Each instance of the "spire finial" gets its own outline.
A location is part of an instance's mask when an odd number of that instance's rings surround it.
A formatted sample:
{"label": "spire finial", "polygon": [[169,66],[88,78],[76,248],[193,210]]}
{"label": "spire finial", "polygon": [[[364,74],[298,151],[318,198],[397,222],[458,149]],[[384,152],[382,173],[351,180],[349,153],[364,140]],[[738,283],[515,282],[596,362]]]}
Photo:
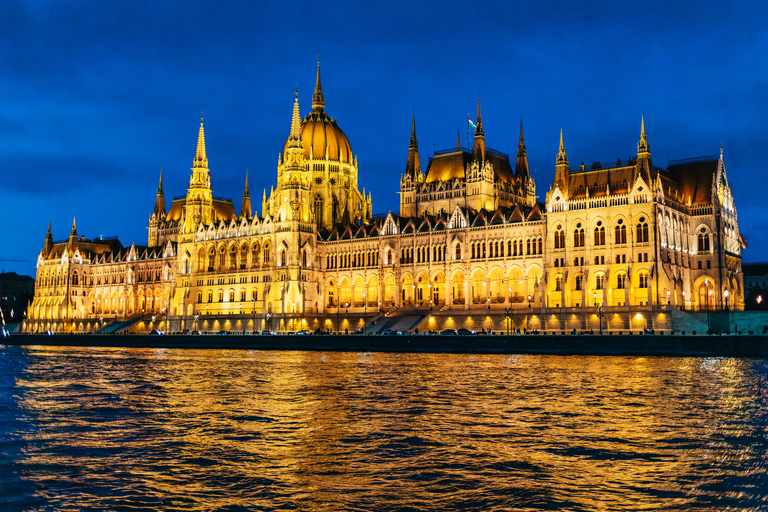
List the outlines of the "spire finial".
{"label": "spire finial", "polygon": [[409,143],[409,147],[416,147],[418,146],[418,142],[416,137],[415,120],[415,109],[413,109],[412,118],[412,126],[410,142]]}
{"label": "spire finial", "polygon": [[48,229],[47,233],[46,238],[52,238],[51,223],[50,219],[49,222]]}
{"label": "spire finial", "polygon": [[71,230],[71,234],[75,234],[76,232],[76,218],[77,217],[73,216],[73,222]]}
{"label": "spire finial", "polygon": [[204,131],[204,127],[203,122],[204,118],[201,110],[201,120],[200,124],[197,144],[196,153],[193,164],[193,167],[198,167],[207,168],[208,164],[206,154]]}
{"label": "spire finial", "polygon": [[644,117],[645,116],[641,115],[641,130],[640,139],[638,143],[638,156],[646,156],[650,155],[650,152],[644,125]]}
{"label": "spire finial", "polygon": [[561,126],[560,140],[559,145],[559,150],[557,158],[557,165],[568,165],[567,155],[565,151],[563,137],[563,130]]}
{"label": "spire finial", "polygon": [[319,54],[318,50],[317,74],[316,79],[316,85],[313,96],[312,102],[312,106],[313,110],[319,112],[323,111],[324,107],[324,98],[321,85],[320,65]]}
{"label": "spire finial", "polygon": [[248,168],[246,169],[245,184],[245,193],[248,194],[249,194],[248,177]]}
{"label": "spire finial", "polygon": [[161,164],[160,171],[159,184],[157,193],[160,194],[164,193],[163,192],[163,171],[162,166]]}

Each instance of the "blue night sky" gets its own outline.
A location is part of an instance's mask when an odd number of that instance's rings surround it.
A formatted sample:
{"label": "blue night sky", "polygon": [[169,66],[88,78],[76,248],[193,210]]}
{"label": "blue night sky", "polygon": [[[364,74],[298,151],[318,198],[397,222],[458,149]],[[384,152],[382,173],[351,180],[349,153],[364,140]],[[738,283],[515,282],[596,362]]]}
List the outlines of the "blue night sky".
{"label": "blue night sky", "polygon": [[765,214],[768,95],[768,13],[763,2],[412,2],[408,1],[331,3],[315,2],[8,2],[0,3],[0,200],[5,216],[0,225],[0,268],[31,275],[50,220],[55,240],[67,238],[74,215],[80,236],[118,235],[123,245],[146,244],[146,225],[154,205],[159,169],[163,165],[166,200],[185,194],[195,149],[200,112],[204,111],[208,158],[215,195],[233,198],[238,212],[247,168],[254,206],[260,216],[262,191],[276,182],[276,162],[289,132],[294,90],[298,86],[302,116],[309,112],[319,49],[326,111],[338,120],[359,160],[360,186],[373,193],[374,213],[397,211],[399,178],[405,167],[413,109],[423,166],[434,150],[455,147],[457,130],[466,138],[467,113],[474,119],[479,90],[487,144],[493,149],[515,153],[522,114],[530,166],[542,201],[552,181],[561,125],[571,166],[634,156],[643,113],[654,165],[665,167],[670,160],[716,154],[724,144],[726,168],[735,193],[741,229],[749,242],[744,261],[765,261],[768,248],[761,219]]}

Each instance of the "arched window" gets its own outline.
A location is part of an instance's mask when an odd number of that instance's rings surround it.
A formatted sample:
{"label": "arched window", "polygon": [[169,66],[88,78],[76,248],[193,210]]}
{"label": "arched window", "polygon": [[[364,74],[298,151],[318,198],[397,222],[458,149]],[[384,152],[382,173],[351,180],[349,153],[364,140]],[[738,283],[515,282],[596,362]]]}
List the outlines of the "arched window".
{"label": "arched window", "polygon": [[578,223],[574,232],[574,247],[584,247],[585,243],[584,233],[584,229],[581,223]]}
{"label": "arched window", "polygon": [[258,243],[254,243],[252,250],[252,254],[251,257],[252,265],[255,266],[258,264],[259,257],[260,247]]}
{"label": "arched window", "polygon": [[623,223],[623,219],[619,219],[616,227],[615,228],[615,244],[627,244],[627,234],[626,227]]}
{"label": "arched window", "polygon": [[242,289],[240,295],[240,300],[241,302],[245,302],[246,298],[246,293],[245,289]]}
{"label": "arched window", "polygon": [[269,264],[271,260],[271,246],[268,241],[268,243],[264,245],[263,256],[263,261],[265,264]]}
{"label": "arched window", "polygon": [[605,229],[602,225],[602,221],[598,221],[597,226],[594,231],[594,245],[605,245]]}
{"label": "arched window", "polygon": [[457,243],[455,247],[455,259],[460,260],[461,258],[461,248],[460,244]]}
{"label": "arched window", "polygon": [[235,292],[234,290],[230,290],[229,293],[229,302],[235,302]]}
{"label": "arched window", "polygon": [[231,269],[235,269],[236,268],[237,260],[237,249],[233,244],[230,249],[230,264],[229,268]]}
{"label": "arched window", "polygon": [[471,258],[474,259],[476,258],[476,252],[475,243],[472,243],[471,246]]}
{"label": "arched window", "polygon": [[600,274],[602,275],[596,275],[595,289],[600,290],[604,289],[604,275]]}
{"label": "arched window", "polygon": [[209,290],[207,300],[208,303],[212,303],[213,301],[213,292]]}
{"label": "arched window", "polygon": [[[543,240],[540,236],[538,239],[538,254],[542,254],[543,252]],[[564,244],[564,233],[563,235],[563,246]]]}
{"label": "arched window", "polygon": [[256,289],[253,289],[252,292],[251,296],[253,301],[259,300],[258,299],[258,293]]}
{"label": "arched window", "polygon": [[198,291],[197,294],[197,303],[202,303],[203,296],[201,291]]}
{"label": "arched window", "polygon": [[701,232],[698,236],[698,252],[706,252],[710,250],[710,239],[708,234],[706,233],[706,229],[702,227]]}
{"label": "arched window", "polygon": [[557,276],[556,278],[555,287],[555,291],[562,291],[563,289],[563,277],[561,276]]}
{"label": "arched window", "polygon": [[247,245],[243,244],[241,248],[240,267],[241,269],[245,269],[247,261],[248,261],[247,254],[247,249],[248,251]]}
{"label": "arched window", "polygon": [[302,265],[303,267],[307,267],[307,253],[305,250],[302,254]]}
{"label": "arched window", "polygon": [[582,290],[583,275],[581,274],[580,274],[576,276],[575,281],[575,290],[580,291]]}
{"label": "arched window", "polygon": [[220,249],[219,254],[219,266],[223,268],[226,264],[225,259],[226,258],[225,251],[223,245]]}
{"label": "arched window", "polygon": [[636,237],[638,243],[648,243],[649,239],[648,225],[644,217],[641,217],[636,227]]}
{"label": "arched window", "polygon": [[218,294],[218,302],[223,302],[224,300],[224,292],[220,290]]}
{"label": "arched window", "polygon": [[637,287],[647,289],[648,287],[648,273],[646,272],[641,272],[639,275],[639,286]]}
{"label": "arched window", "polygon": [[323,227],[323,198],[319,195],[315,197],[314,204],[314,214],[316,225],[319,227]]}
{"label": "arched window", "polygon": [[618,275],[617,273],[617,286],[616,284],[617,289],[625,289],[626,276],[627,275],[623,273],[619,273]]}
{"label": "arched window", "polygon": [[208,271],[211,272],[214,270],[215,262],[215,248],[211,247],[209,252],[208,263]]}
{"label": "arched window", "polygon": [[[561,225],[558,225],[555,230],[554,239],[554,249],[565,249],[565,234],[563,230]],[[530,254],[530,249],[528,249],[527,253]]]}

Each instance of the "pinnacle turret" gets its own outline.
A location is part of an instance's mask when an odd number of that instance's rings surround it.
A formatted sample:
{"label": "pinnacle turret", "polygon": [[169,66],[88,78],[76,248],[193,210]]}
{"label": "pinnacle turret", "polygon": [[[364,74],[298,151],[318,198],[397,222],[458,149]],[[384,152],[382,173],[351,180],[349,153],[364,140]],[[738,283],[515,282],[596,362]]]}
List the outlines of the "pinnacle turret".
{"label": "pinnacle turret", "polygon": [[164,196],[163,184],[162,169],[162,165],[160,171],[159,185],[157,191],[156,203],[155,204],[154,213],[164,216],[166,214]]}
{"label": "pinnacle turret", "polygon": [[485,161],[486,157],[486,148],[484,134],[481,117],[481,107],[479,98],[478,97],[477,118],[477,123],[475,129],[473,153],[475,160],[480,161]]}
{"label": "pinnacle turret", "polygon": [[303,150],[303,146],[301,136],[301,122],[298,98],[298,90],[296,88],[291,125],[291,129],[288,141],[288,148],[294,148]]}
{"label": "pinnacle turret", "polygon": [[252,216],[252,211],[250,197],[248,182],[248,171],[246,171],[244,192],[242,202],[241,208],[240,217],[251,218]]}
{"label": "pinnacle turret", "polygon": [[517,157],[515,169],[515,177],[521,182],[527,181],[530,177],[527,159],[526,149],[523,134],[523,126],[522,119],[521,117],[520,128],[520,137],[518,147]]}
{"label": "pinnacle turret", "polygon": [[559,150],[557,158],[557,165],[563,165],[567,166],[568,162],[567,155],[564,146],[563,135],[563,131],[561,127],[561,129],[559,146]]}
{"label": "pinnacle turret", "polygon": [[200,124],[197,144],[196,153],[193,164],[193,167],[208,168],[208,163],[206,155],[205,141],[203,120],[203,116],[201,113],[201,120]]}
{"label": "pinnacle turret", "polygon": [[638,157],[643,156],[650,156],[650,151],[645,130],[644,121],[644,116],[641,116],[641,132],[640,139],[638,143]]}
{"label": "pinnacle turret", "polygon": [[408,157],[406,167],[406,174],[413,179],[420,179],[422,173],[421,170],[418,149],[418,142],[416,137],[415,120],[415,111],[412,116],[412,127],[409,145]]}

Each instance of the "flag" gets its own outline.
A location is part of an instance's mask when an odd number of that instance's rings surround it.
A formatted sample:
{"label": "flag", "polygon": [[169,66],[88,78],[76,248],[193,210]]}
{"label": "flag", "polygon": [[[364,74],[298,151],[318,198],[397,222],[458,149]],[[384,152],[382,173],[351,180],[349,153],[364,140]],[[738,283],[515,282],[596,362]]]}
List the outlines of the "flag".
{"label": "flag", "polygon": [[655,265],[652,265],[650,275],[650,279],[653,279],[654,275],[655,267]]}
{"label": "flag", "polygon": [[739,235],[742,248],[744,249],[748,248],[748,246],[744,237],[743,234],[741,234]]}
{"label": "flag", "polygon": [[471,125],[472,129],[476,129],[476,125],[472,122],[471,117],[468,116],[468,122],[470,127]]}

